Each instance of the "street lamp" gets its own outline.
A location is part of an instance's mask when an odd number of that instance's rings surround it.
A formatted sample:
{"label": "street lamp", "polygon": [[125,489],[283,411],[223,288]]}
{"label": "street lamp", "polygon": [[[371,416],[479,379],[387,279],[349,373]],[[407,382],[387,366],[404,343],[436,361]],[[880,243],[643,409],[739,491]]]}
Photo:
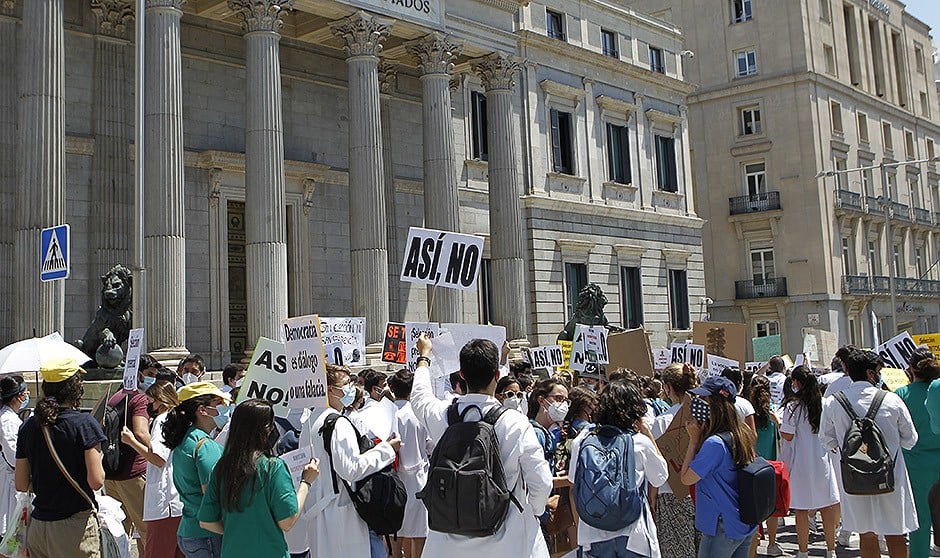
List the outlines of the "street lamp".
{"label": "street lamp", "polygon": [[821,171],[816,174],[816,178],[833,177],[854,172],[862,172],[875,169],[880,169],[883,191],[883,195],[878,198],[884,212],[886,245],[888,249],[889,263],[889,286],[892,322],[892,327],[896,335],[897,329],[896,283],[895,264],[891,226],[891,205],[892,201],[889,194],[887,180],[887,169],[907,165],[915,165],[940,161],[940,155],[930,158],[893,162],[887,162],[883,160],[880,164],[849,169]]}

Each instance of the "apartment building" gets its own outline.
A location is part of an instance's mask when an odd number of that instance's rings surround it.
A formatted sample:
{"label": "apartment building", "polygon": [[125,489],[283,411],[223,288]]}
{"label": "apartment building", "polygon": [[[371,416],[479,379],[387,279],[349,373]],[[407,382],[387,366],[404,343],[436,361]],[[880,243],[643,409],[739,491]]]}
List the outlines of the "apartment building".
{"label": "apartment building", "polygon": [[[804,327],[833,331],[840,342],[868,346],[900,329],[914,333],[935,332],[940,328],[940,198],[937,162],[903,164],[888,169],[883,180],[879,169],[816,178],[820,172],[935,158],[940,140],[940,123],[929,27],[905,11],[904,4],[893,0],[803,0],[796,2],[725,0],[720,8],[693,0],[637,1],[630,5],[678,25],[694,58],[684,65],[687,79],[699,87],[688,100],[698,214],[708,222],[703,230],[707,294],[714,302],[710,309],[711,319],[746,322],[753,336],[782,334],[785,351],[800,352]],[[896,271],[896,307],[890,305],[889,265]],[[891,235],[886,234],[886,211],[879,196],[887,196]]]}

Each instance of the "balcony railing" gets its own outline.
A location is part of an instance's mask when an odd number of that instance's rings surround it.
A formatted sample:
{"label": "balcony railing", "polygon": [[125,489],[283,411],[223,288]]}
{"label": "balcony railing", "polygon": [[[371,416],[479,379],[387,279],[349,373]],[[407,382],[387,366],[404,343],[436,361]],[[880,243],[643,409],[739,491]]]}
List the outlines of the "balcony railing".
{"label": "balcony railing", "polygon": [[735,282],[735,295],[737,299],[745,299],[775,297],[780,297],[787,296],[787,282],[785,277],[778,277],[776,278],[770,278],[760,281],[748,280]]}
{"label": "balcony railing", "polygon": [[839,208],[856,210],[859,211],[863,211],[863,199],[860,194],[846,190],[838,189],[836,192],[836,203]]}
{"label": "balcony railing", "polygon": [[[885,276],[843,276],[843,283],[842,292],[845,294],[886,296],[890,294],[890,278]],[[923,297],[940,298],[940,281],[936,280],[909,278],[895,278],[895,293],[902,296],[913,297]]]}
{"label": "balcony railing", "polygon": [[911,216],[910,207],[907,205],[892,201],[891,203],[892,213],[894,218],[900,220],[907,221],[911,221]]}
{"label": "balcony railing", "polygon": [[932,224],[931,213],[929,210],[918,208],[913,208],[914,219],[916,223],[929,225]]}
{"label": "balcony railing", "polygon": [[884,213],[884,208],[882,207],[880,198],[871,196],[867,196],[865,197],[867,212],[868,214],[883,215]]}
{"label": "balcony railing", "polygon": [[843,288],[842,292],[845,294],[870,294],[872,290],[870,279],[868,276],[859,276],[852,275],[848,276],[843,276]]}
{"label": "balcony railing", "polygon": [[871,278],[872,284],[872,294],[879,294],[886,295],[890,293],[890,278],[886,276],[875,276]]}
{"label": "balcony railing", "polygon": [[729,198],[730,213],[732,215],[768,211],[781,209],[779,191],[770,191],[763,193]]}

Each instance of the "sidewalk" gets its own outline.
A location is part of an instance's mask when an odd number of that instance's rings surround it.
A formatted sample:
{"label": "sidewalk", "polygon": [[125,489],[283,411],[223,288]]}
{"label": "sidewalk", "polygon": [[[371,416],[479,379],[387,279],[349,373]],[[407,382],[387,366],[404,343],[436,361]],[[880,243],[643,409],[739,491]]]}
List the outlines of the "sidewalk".
{"label": "sidewalk", "polygon": [[[797,536],[795,525],[795,517],[791,515],[785,518],[785,526],[780,527],[777,537],[777,542],[784,552],[784,556],[796,557],[798,550]],[[809,556],[825,557],[826,546],[822,530],[821,520],[817,515],[818,534],[810,534]],[[837,554],[839,558],[859,558],[858,534],[853,534],[848,547],[837,546]],[[758,547],[758,558],[766,547],[766,534],[764,539]],[[940,557],[940,552],[932,551],[930,557]]]}

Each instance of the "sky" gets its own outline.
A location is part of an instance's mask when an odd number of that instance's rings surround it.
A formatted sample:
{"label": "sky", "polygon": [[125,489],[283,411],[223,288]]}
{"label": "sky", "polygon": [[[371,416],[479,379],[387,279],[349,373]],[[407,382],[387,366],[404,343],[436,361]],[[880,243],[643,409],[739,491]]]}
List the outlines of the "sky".
{"label": "sky", "polygon": [[931,33],[934,40],[934,45],[940,47],[940,0],[901,0],[907,5],[907,11],[922,21],[926,23],[932,28]]}

